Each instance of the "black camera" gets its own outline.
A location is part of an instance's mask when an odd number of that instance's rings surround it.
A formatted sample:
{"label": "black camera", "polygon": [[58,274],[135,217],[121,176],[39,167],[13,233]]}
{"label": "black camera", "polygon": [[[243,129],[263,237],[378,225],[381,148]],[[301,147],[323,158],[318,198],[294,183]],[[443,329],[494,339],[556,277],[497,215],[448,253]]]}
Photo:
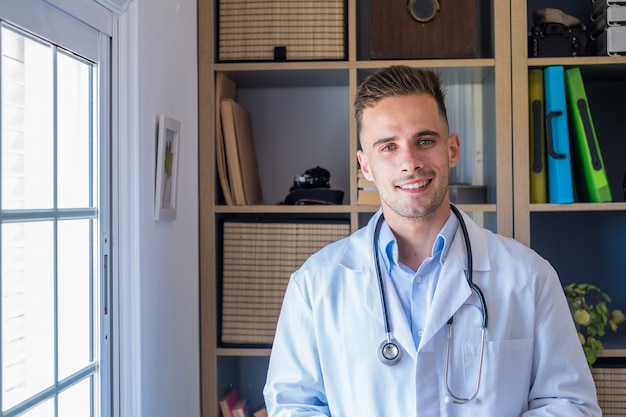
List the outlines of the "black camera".
{"label": "black camera", "polygon": [[587,54],[587,38],[586,31],[580,27],[570,27],[560,23],[552,22],[547,22],[533,27],[529,35],[529,57],[557,57],[582,56]]}
{"label": "black camera", "polygon": [[330,185],[329,181],[330,177],[330,172],[327,170],[318,166],[317,167],[307,170],[304,174],[295,176],[293,185],[290,190],[291,191],[300,189],[323,188],[330,188]]}
{"label": "black camera", "polygon": [[295,176],[293,184],[284,200],[284,205],[305,205],[328,204],[342,204],[344,195],[343,191],[330,188],[330,172],[318,166],[308,170],[304,174]]}

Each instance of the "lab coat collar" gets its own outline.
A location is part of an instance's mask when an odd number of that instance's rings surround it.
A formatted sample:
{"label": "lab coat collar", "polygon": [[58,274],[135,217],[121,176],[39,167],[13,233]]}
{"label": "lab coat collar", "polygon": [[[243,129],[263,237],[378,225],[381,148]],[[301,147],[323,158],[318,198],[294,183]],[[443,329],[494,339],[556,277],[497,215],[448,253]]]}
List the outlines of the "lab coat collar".
{"label": "lab coat collar", "polygon": [[364,273],[371,272],[375,274],[373,249],[374,245],[374,231],[377,220],[383,214],[380,208],[370,220],[365,228],[359,230],[350,236],[344,252],[340,260],[340,265],[357,273]]}
{"label": "lab coat collar", "polygon": [[[461,227],[459,225],[442,268],[422,337],[420,347],[429,350],[428,343],[456,312],[472,295],[464,274],[458,271],[467,271],[467,256]],[[367,308],[373,319],[383,328],[382,310],[374,263],[373,241],[375,225],[382,212],[380,209],[371,219],[366,227],[358,231],[351,237],[341,260],[342,266],[364,277],[363,285],[368,287],[365,293]],[[392,334],[405,349],[406,353],[415,358],[417,348],[414,343],[409,324],[395,290],[388,285],[385,290]],[[460,212],[467,227],[472,249],[474,276],[479,271],[487,271],[491,268],[488,253],[487,241],[483,231],[466,213]],[[385,336],[381,331],[381,338]]]}
{"label": "lab coat collar", "polygon": [[[357,272],[363,272],[370,268],[374,265],[373,256],[373,239],[375,226],[378,219],[382,214],[382,209],[379,209],[372,217],[369,221],[366,227],[356,232],[350,239],[350,243],[346,248],[341,260],[341,265]],[[467,214],[460,210],[463,219],[466,224],[472,245],[474,271],[485,271],[490,269],[490,265],[487,246],[487,241],[483,233],[483,229],[474,222]],[[451,249],[456,247],[461,249],[461,253],[456,254],[461,257],[462,265],[467,269],[466,255],[461,228],[459,225],[447,257],[455,252]]]}

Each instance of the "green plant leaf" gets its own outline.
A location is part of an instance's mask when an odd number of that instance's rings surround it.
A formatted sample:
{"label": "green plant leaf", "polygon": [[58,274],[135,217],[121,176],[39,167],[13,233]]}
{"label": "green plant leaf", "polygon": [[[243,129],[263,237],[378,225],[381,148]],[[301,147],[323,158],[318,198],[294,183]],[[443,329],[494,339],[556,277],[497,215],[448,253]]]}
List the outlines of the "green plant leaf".
{"label": "green plant leaf", "polygon": [[610,297],[596,286],[592,284],[585,283],[577,284],[573,283],[563,287],[570,308],[577,328],[578,337],[585,354],[586,359],[590,367],[596,362],[598,355],[601,355],[603,351],[603,345],[601,339],[605,334],[607,325],[615,332],[619,323],[625,322],[626,318],[621,310],[615,310],[611,311],[608,305],[611,301]]}
{"label": "green plant leaf", "polygon": [[596,362],[597,358],[596,354],[595,353],[592,349],[587,348],[585,349],[584,350],[586,359],[589,365],[590,366],[591,366]]}
{"label": "green plant leaf", "polygon": [[587,311],[583,309],[579,309],[575,311],[574,315],[574,319],[576,323],[583,325],[587,325],[590,323],[591,317],[588,311]]}
{"label": "green plant leaf", "polygon": [[612,320],[617,324],[624,323],[622,322],[626,321],[626,317],[622,311],[618,309],[614,310],[613,310],[611,314]]}

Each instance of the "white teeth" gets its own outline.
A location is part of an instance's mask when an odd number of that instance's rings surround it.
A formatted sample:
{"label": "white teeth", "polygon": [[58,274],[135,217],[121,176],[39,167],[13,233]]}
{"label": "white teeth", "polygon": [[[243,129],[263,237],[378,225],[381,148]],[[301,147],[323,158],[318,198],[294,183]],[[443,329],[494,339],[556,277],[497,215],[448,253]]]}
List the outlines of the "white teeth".
{"label": "white teeth", "polygon": [[424,182],[420,182],[406,185],[401,187],[403,189],[417,189],[423,187],[427,185],[428,181],[422,181]]}

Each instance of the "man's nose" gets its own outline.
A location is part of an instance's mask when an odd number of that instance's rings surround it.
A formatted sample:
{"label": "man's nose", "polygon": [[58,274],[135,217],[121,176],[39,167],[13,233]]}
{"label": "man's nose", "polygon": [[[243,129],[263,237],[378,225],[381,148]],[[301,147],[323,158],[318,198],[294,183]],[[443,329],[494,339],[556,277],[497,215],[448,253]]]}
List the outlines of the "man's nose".
{"label": "man's nose", "polygon": [[422,154],[416,149],[409,147],[403,149],[398,153],[399,159],[399,165],[402,172],[412,172],[424,166],[423,165]]}

